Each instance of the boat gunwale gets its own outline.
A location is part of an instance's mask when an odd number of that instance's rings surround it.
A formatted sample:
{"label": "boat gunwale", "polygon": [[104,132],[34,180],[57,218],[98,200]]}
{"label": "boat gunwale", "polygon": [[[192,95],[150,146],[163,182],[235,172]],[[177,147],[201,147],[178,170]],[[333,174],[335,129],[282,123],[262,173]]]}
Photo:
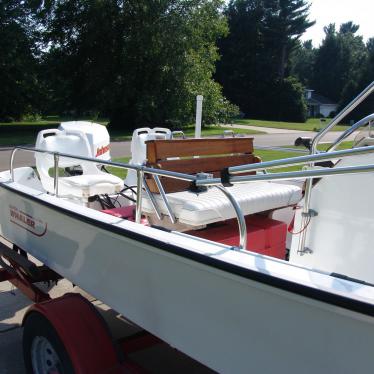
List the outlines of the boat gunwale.
{"label": "boat gunwale", "polygon": [[160,240],[128,229],[95,219],[51,203],[10,186],[0,180],[0,187],[12,192],[29,200],[34,201],[48,208],[59,212],[68,215],[68,216],[99,228],[119,235],[151,246],[156,249],[170,253],[231,274],[272,287],[318,301],[324,303],[332,305],[368,316],[374,317],[374,305],[367,302],[351,298],[321,289],[298,283],[269,274],[250,269],[199,253],[186,249],[175,244],[167,243]]}

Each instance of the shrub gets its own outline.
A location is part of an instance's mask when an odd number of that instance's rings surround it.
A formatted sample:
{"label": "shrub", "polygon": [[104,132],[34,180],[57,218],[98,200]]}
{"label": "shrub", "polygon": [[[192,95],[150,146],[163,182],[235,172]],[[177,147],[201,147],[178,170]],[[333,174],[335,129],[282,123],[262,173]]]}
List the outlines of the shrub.
{"label": "shrub", "polygon": [[305,122],[307,118],[307,108],[304,96],[304,88],[296,78],[290,77],[285,79],[276,81],[273,88],[273,93],[269,99],[269,117],[273,117],[270,119],[274,119],[282,121]]}
{"label": "shrub", "polygon": [[334,118],[336,115],[336,111],[332,111],[330,112],[328,117],[330,118]]}

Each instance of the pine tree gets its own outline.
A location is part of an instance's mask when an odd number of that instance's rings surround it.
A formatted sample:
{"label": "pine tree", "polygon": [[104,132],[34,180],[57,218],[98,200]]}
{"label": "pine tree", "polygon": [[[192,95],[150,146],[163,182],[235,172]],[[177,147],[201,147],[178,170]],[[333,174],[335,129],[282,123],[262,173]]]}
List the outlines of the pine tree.
{"label": "pine tree", "polygon": [[265,19],[265,32],[266,44],[273,53],[274,69],[274,74],[281,79],[285,78],[291,52],[298,46],[298,41],[304,32],[316,22],[308,20],[310,5],[304,0],[264,0],[269,10]]}
{"label": "pine tree", "polygon": [[311,87],[312,82],[313,78],[315,61],[316,55],[317,50],[313,47],[312,40],[308,40],[301,44],[295,49],[291,56],[291,75],[295,76],[305,87]]}
{"label": "pine tree", "polygon": [[351,91],[354,92],[361,75],[361,71],[366,64],[367,57],[367,53],[362,36],[355,35],[359,29],[358,25],[354,25],[351,21],[341,25],[338,32],[334,23],[324,27],[325,37],[316,55],[312,88],[321,94],[339,103],[347,100],[342,98],[342,94],[346,89],[348,83]]}
{"label": "pine tree", "polygon": [[246,116],[268,118],[287,119],[291,117],[304,118],[304,110],[303,99],[297,100],[294,106],[296,113],[285,118],[285,113],[280,106],[280,95],[284,94],[289,99],[303,94],[294,80],[285,80],[289,75],[289,68],[290,54],[298,44],[298,40],[304,31],[314,23],[308,20],[309,4],[304,0],[232,0],[229,4],[225,13],[228,19],[230,33],[228,37],[220,41],[221,60],[217,66],[217,79],[223,85],[224,93],[229,99],[239,106]]}

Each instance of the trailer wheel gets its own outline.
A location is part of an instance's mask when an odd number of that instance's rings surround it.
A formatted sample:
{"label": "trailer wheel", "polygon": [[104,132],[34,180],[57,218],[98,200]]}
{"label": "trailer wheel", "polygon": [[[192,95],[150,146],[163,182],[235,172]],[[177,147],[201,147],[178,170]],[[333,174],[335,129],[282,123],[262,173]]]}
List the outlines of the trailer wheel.
{"label": "trailer wheel", "polygon": [[23,340],[23,351],[25,366],[28,374],[74,374],[74,371],[72,363],[60,338],[50,322],[40,313],[36,312],[32,312],[28,316],[24,323]]}

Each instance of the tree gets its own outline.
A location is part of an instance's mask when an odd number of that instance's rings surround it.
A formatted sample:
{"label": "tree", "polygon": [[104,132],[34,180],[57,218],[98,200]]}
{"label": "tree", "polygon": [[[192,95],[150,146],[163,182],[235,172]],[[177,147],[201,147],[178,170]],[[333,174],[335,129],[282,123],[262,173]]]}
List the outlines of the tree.
{"label": "tree", "polygon": [[217,37],[225,34],[227,30],[226,22],[220,11],[222,4],[222,0],[127,0],[119,2],[115,0],[95,0],[91,1],[75,0],[67,0],[63,2],[56,1],[44,17],[45,39],[49,46],[44,58],[47,83],[55,104],[60,110],[64,108],[77,115],[94,111],[110,117],[111,125],[132,128],[144,125],[188,123],[193,120],[195,95],[204,94],[204,121],[216,120],[226,102],[221,95],[221,87],[211,79],[218,56],[216,44]]}
{"label": "tree", "polygon": [[298,46],[294,51],[291,58],[291,75],[295,76],[305,87],[311,87],[312,82],[313,78],[315,61],[316,55],[316,49],[314,48],[311,40],[308,40]]}
{"label": "tree", "polygon": [[245,114],[252,113],[252,109],[256,104],[257,91],[261,88],[256,84],[260,81],[265,81],[267,73],[263,67],[264,63],[261,55],[264,49],[263,42],[263,22],[265,15],[265,8],[262,0],[257,1],[240,0],[242,1],[231,1],[228,6],[225,12],[227,17],[230,31],[228,36],[219,41],[221,55],[221,59],[217,64],[217,70],[216,79],[222,84],[225,95],[233,102],[238,105]]}
{"label": "tree", "polygon": [[[230,32],[228,36],[220,41],[220,49],[222,56],[217,66],[217,80],[223,85],[224,93],[231,101],[240,106],[245,115],[260,118],[269,118],[286,119],[286,113],[277,106],[273,106],[269,104],[278,102],[276,95],[280,94],[282,89],[287,90],[295,82],[285,81],[289,74],[290,53],[298,46],[298,40],[304,31],[314,23],[308,20],[309,4],[303,0],[231,0],[226,10]],[[301,111],[305,106],[296,105]],[[299,117],[304,118],[304,114],[300,113]],[[299,92],[298,88],[293,92]],[[299,101],[303,101],[302,96]]]}
{"label": "tree", "polygon": [[355,34],[359,29],[359,25],[355,25],[352,21],[351,21],[341,24],[340,28],[339,33],[343,35],[346,34]]}
{"label": "tree", "polygon": [[37,75],[37,62],[34,52],[34,42],[33,37],[28,27],[30,24],[30,15],[28,9],[24,3],[14,0],[4,0],[0,2],[0,93],[0,119],[7,121],[19,119],[25,114],[34,112],[38,103],[39,89]]}
{"label": "tree", "polygon": [[354,35],[360,27],[350,22],[340,25],[339,33],[336,30],[335,24],[330,24],[324,28],[325,36],[321,46],[316,53],[316,58],[314,70],[313,87],[319,93],[337,102],[342,102],[342,94],[345,90],[345,87],[349,84],[351,91],[360,79],[362,68],[366,64],[367,54],[365,45],[361,36]]}
{"label": "tree", "polygon": [[310,27],[315,24],[315,21],[308,21],[310,5],[304,0],[266,0],[264,4],[268,4],[269,10],[265,19],[265,31],[264,36],[266,41],[265,48],[272,52],[272,58],[274,61],[275,74],[281,79],[285,78],[291,52],[298,46],[298,41],[304,32]]}
{"label": "tree", "polygon": [[295,122],[306,122],[306,111],[307,109],[304,97],[304,88],[300,82],[294,77],[289,77],[282,80],[276,80],[272,89],[273,94],[269,98],[268,104],[272,109],[269,119],[280,121],[285,120]]}
{"label": "tree", "polygon": [[[360,72],[360,78],[356,81],[349,81],[345,87],[342,95],[340,109],[347,105],[350,101],[362,91],[371,83],[374,81],[374,38],[370,38],[366,43],[367,59],[365,64],[362,68]],[[358,120],[374,112],[374,95],[372,94],[350,114],[348,118],[350,120]]]}

